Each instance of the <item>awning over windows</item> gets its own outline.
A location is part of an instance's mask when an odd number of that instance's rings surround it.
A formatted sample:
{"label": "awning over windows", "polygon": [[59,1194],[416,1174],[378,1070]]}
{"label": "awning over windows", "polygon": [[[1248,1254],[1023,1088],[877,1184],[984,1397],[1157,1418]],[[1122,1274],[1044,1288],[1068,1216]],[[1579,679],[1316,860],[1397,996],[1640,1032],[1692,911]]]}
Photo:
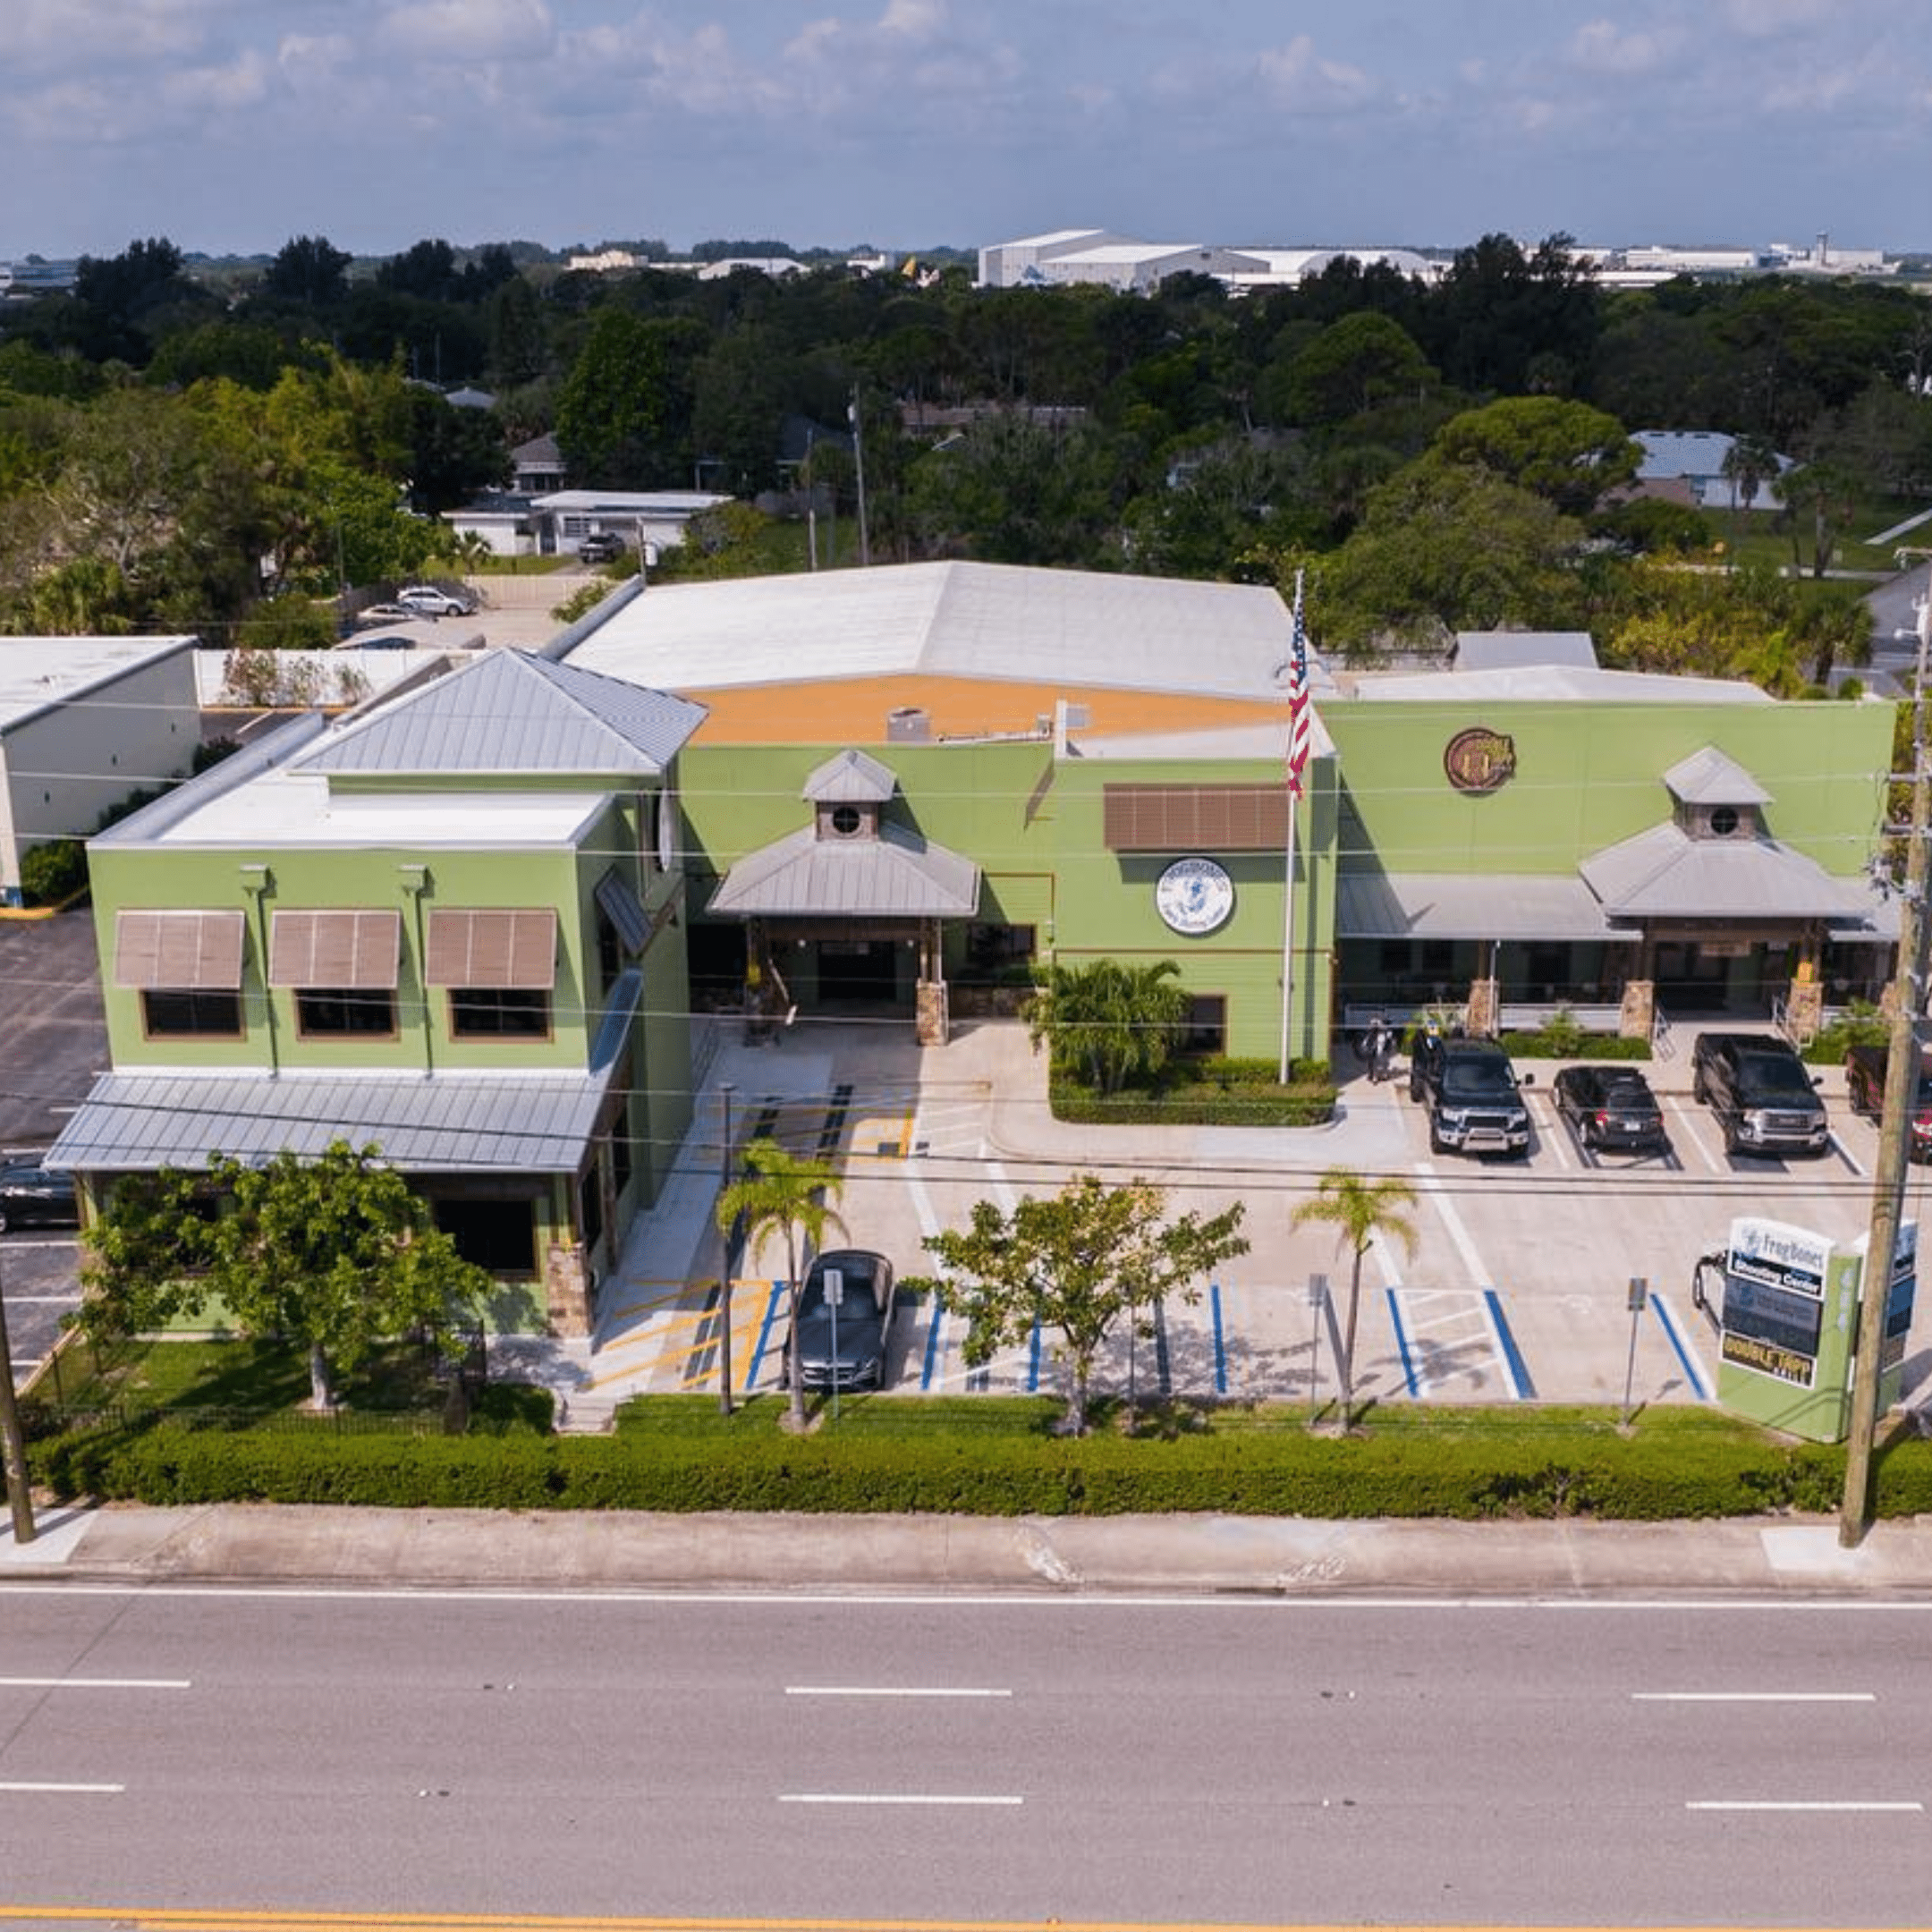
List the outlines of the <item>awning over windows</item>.
{"label": "awning over windows", "polygon": [[614,866],[602,876],[594,890],[597,903],[611,922],[624,950],[634,957],[642,954],[649,936],[649,919],[635,892]]}
{"label": "awning over windows", "polygon": [[396,911],[276,910],[271,920],[269,982],[279,987],[360,990],[394,990],[399,977],[400,916]]}
{"label": "awning over windows", "polygon": [[431,910],[428,915],[425,979],[429,986],[468,988],[549,989],[555,986],[557,915],[553,909],[542,909]]}
{"label": "awning over windows", "polygon": [[117,988],[238,991],[242,986],[245,918],[241,911],[184,911],[122,910],[116,913],[114,977]]}

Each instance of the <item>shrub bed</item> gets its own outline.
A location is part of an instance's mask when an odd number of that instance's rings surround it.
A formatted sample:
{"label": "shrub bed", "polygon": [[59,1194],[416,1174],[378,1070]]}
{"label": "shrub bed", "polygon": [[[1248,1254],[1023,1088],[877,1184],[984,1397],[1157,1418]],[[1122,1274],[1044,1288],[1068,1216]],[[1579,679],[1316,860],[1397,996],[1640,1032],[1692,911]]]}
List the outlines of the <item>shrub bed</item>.
{"label": "shrub bed", "polygon": [[1307,1126],[1325,1124],[1333,1118],[1337,1091],[1326,1062],[1302,1060],[1292,1063],[1288,1084],[1279,1082],[1277,1064],[1273,1061],[1215,1058],[1171,1063],[1159,1085],[1103,1094],[1056,1070],[1049,1083],[1049,1100],[1055,1119],[1098,1124],[1208,1124],[1250,1126]]}
{"label": "shrub bed", "polygon": [[[57,1496],[175,1504],[238,1501],[409,1507],[1038,1515],[1191,1513],[1358,1517],[1673,1519],[1836,1509],[1844,1470],[1843,1450],[1789,1443],[1725,1416],[1657,1411],[1625,1435],[1606,1416],[1574,1411],[1559,1417],[1486,1411],[1392,1421],[1344,1439],[1309,1434],[1290,1411],[1216,1414],[1156,1435],[1126,1436],[1112,1426],[1078,1441],[1049,1433],[1050,1405],[985,1403],[1005,1426],[955,1427],[943,1415],[920,1427],[915,1403],[852,1401],[840,1424],[799,1438],[778,1429],[776,1404],[752,1404],[728,1419],[688,1410],[628,1420],[614,1436],[318,1435],[258,1430],[202,1432],[171,1423],[84,1431],[33,1445],[34,1478]],[[1885,1516],[1932,1512],[1932,1443],[1911,1438],[1881,1451],[1877,1504]]]}

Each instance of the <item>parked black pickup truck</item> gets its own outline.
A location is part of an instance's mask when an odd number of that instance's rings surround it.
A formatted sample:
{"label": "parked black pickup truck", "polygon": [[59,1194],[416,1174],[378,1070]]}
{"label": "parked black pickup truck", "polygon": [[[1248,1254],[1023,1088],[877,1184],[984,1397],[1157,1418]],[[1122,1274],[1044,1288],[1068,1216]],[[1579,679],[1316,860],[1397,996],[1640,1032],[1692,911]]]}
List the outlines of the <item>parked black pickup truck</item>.
{"label": "parked black pickup truck", "polygon": [[1500,1046],[1487,1041],[1425,1034],[1416,1038],[1411,1055],[1410,1097],[1428,1103],[1431,1151],[1436,1152],[1493,1153],[1527,1159],[1530,1147],[1530,1119],[1511,1061]]}
{"label": "parked black pickup truck", "polygon": [[1694,1097],[1709,1106],[1722,1127],[1727,1153],[1776,1155],[1789,1153],[1823,1154],[1829,1144],[1829,1122],[1813,1076],[1795,1050],[1784,1040],[1767,1035],[1707,1032],[1696,1037],[1693,1059]]}
{"label": "parked black pickup truck", "polygon": [[[1882,1117],[1888,1049],[1882,1046],[1854,1046],[1847,1053],[1846,1066],[1849,1097],[1853,1110],[1877,1120]],[[1916,1161],[1932,1160],[1932,1062],[1922,1050],[1917,1055],[1917,1084],[1911,1104],[1910,1155]]]}

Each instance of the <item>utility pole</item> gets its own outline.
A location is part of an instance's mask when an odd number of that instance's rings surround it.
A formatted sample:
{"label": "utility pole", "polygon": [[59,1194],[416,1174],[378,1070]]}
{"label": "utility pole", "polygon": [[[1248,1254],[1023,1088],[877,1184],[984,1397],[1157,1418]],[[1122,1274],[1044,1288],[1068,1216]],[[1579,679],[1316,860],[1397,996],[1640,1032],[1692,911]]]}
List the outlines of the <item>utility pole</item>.
{"label": "utility pole", "polygon": [[1859,1316],[1845,1475],[1839,1532],[1840,1546],[1854,1548],[1863,1538],[1872,1516],[1872,1470],[1886,1310],[1903,1202],[1919,1052],[1917,1021],[1925,1003],[1928,924],[1927,904],[1928,824],[1932,824],[1932,791],[1926,756],[1925,690],[1932,634],[1932,592],[1918,604],[1918,648],[1913,699],[1911,806],[1897,964],[1893,988],[1885,1082]]}
{"label": "utility pole", "polygon": [[0,1453],[4,1453],[5,1487],[8,1492],[14,1543],[21,1547],[34,1541],[37,1532],[32,1513],[24,1438],[13,1383],[10,1341],[7,1330],[4,1298],[4,1288],[0,1288]]}
{"label": "utility pole", "polygon": [[852,428],[857,514],[859,530],[860,563],[862,568],[869,565],[869,548],[867,519],[867,505],[862,450],[862,433],[858,387],[854,385],[848,411],[849,419]]}
{"label": "utility pole", "polygon": [[[719,1345],[721,1414],[728,1419],[733,1412],[732,1345],[733,1241],[732,1229],[722,1230],[724,1250],[720,1275],[720,1330]],[[721,1191],[730,1186],[733,1177],[733,1082],[722,1081],[720,1090],[723,1114],[721,1145]]]}

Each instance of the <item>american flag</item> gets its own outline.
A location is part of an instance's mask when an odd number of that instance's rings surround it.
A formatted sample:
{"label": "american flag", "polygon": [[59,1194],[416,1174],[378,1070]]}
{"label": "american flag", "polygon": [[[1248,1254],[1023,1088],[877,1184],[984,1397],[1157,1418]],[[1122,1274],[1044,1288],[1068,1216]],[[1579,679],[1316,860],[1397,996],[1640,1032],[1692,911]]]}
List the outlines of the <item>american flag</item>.
{"label": "american flag", "polygon": [[1303,600],[1303,575],[1297,571],[1292,611],[1292,632],[1289,666],[1289,727],[1286,767],[1287,784],[1292,800],[1303,798],[1303,773],[1311,748],[1312,724]]}

